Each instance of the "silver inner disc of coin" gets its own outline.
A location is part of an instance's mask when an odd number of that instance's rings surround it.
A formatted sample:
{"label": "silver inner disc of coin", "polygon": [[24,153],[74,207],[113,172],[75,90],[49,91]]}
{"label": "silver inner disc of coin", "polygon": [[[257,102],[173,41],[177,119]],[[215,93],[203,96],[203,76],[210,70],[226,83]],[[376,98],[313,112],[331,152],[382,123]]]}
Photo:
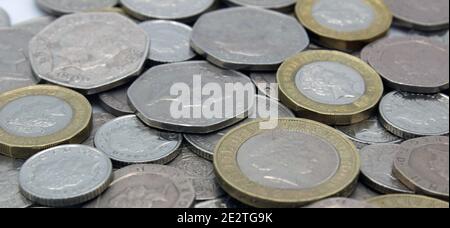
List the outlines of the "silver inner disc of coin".
{"label": "silver inner disc of coin", "polygon": [[71,122],[74,115],[74,112],[71,106],[66,102],[56,97],[50,96],[39,95],[35,96],[28,96],[17,99],[9,103],[0,110],[0,127],[10,134],[22,137],[40,137],[54,134],[66,128]]}
{"label": "silver inner disc of coin", "polygon": [[[298,190],[316,187],[333,177],[336,173],[340,165],[340,158],[338,153],[334,147],[327,142],[317,137],[299,132],[293,132],[285,130],[278,130],[276,131],[268,131],[255,136],[246,141],[239,149],[237,156],[237,160],[240,170],[252,181],[266,187],[279,189],[294,190]],[[266,145],[262,146],[263,142]]]}
{"label": "silver inner disc of coin", "polygon": [[319,62],[315,62],[304,66],[298,71],[295,79],[296,85],[300,92],[311,100],[324,104],[335,105],[344,105],[353,103],[362,97],[365,93],[366,89],[365,82],[360,73],[346,65],[335,62],[321,61]]}

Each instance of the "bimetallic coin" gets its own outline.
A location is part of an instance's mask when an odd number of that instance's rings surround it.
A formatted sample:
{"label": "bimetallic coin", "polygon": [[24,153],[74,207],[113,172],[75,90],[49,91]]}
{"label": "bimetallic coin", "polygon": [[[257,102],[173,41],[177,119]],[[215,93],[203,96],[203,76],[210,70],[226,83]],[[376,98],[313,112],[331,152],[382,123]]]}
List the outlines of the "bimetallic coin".
{"label": "bimetallic coin", "polygon": [[407,186],[419,194],[423,194],[444,199],[448,201],[449,197],[449,137],[428,137],[415,139],[405,142],[407,150],[401,151],[395,156],[394,170],[393,174]]}
{"label": "bimetallic coin", "polygon": [[107,8],[112,7],[118,4],[118,0],[75,0],[77,1],[69,0],[36,0],[37,5],[44,11],[50,14],[58,16],[71,13],[75,13],[99,10]]}
{"label": "bimetallic coin", "polygon": [[243,7],[237,7],[216,11],[203,15],[194,25],[191,43],[192,48],[198,53],[203,56],[216,65],[229,69],[250,70],[255,71],[276,70],[283,61],[289,57],[307,48],[309,44],[309,39],[305,30],[294,18],[280,13],[262,9]]}
{"label": "bimetallic coin", "polygon": [[156,165],[132,165],[119,170],[114,173],[114,180],[107,191],[96,199],[84,207],[91,208],[190,208],[194,202],[195,196],[195,192],[191,180],[187,178],[183,172],[175,168],[166,166]]}
{"label": "bimetallic coin", "polygon": [[282,64],[277,73],[277,80],[279,84],[279,93],[280,101],[293,110],[300,116],[315,120],[332,125],[347,125],[361,122],[370,118],[383,93],[383,86],[382,81],[378,74],[369,66],[358,58],[344,53],[333,51],[307,51],[292,57]]}
{"label": "bimetallic coin", "polygon": [[369,43],[384,35],[390,27],[393,19],[392,14],[383,1],[361,0],[301,0],[297,2],[296,10],[296,14],[300,21],[311,33],[313,39],[322,46],[345,51],[354,51],[360,49],[364,44]]}
{"label": "bimetallic coin", "polygon": [[94,141],[96,147],[112,159],[115,166],[120,167],[132,164],[140,164],[149,163],[166,164],[175,158],[180,153],[179,148],[182,142],[183,138],[181,134],[164,132],[149,128],[142,123],[135,115],[127,115],[113,120],[100,127],[96,133]]}
{"label": "bimetallic coin", "polygon": [[202,209],[211,208],[231,208],[235,209],[240,208],[246,208],[248,207],[235,200],[230,197],[227,196],[227,197],[220,198],[212,200],[201,202],[196,204],[195,207],[196,208],[204,208]]}
{"label": "bimetallic coin", "polygon": [[186,22],[190,22],[194,20],[201,14],[210,9],[214,6],[215,0],[120,0],[120,3],[129,14],[141,20],[157,19],[170,20],[174,20]]}
{"label": "bimetallic coin", "polygon": [[28,47],[29,42],[33,38],[33,34],[21,29],[13,28],[0,28],[0,74],[16,74],[20,76],[25,76],[30,79],[34,79],[31,67],[29,60]]}
{"label": "bimetallic coin", "polygon": [[263,73],[265,72],[257,73],[255,72],[250,74],[250,77],[253,82],[256,86],[258,90],[258,94],[263,95],[275,100],[278,100],[278,85],[276,81],[276,73]]}
{"label": "bimetallic coin", "polygon": [[45,16],[41,17],[28,20],[24,22],[18,23],[20,24],[15,24],[14,27],[15,28],[24,30],[34,35],[36,35],[46,27],[56,20],[56,18],[51,16]]}
{"label": "bimetallic coin", "polygon": [[448,46],[438,41],[422,37],[414,36],[412,37],[401,37],[384,39],[376,42],[365,49],[364,59],[382,76],[387,86],[397,90],[415,93],[435,93],[449,89],[449,51]]}
{"label": "bimetallic coin", "polygon": [[184,24],[173,21],[168,21],[159,20],[155,21],[150,21],[144,22],[138,25],[149,35],[151,42],[149,59],[158,63],[166,63],[181,62],[189,60],[195,57],[196,53],[190,48],[190,41],[192,30],[192,28]]}
{"label": "bimetallic coin", "polygon": [[330,197],[337,196],[349,196],[356,185],[360,167],[359,155],[354,145],[337,130],[314,121],[303,119],[279,119],[277,128],[270,130],[261,130],[261,121],[255,121],[233,130],[222,139],[215,151],[214,162],[216,174],[223,189],[234,198],[246,204],[257,207],[298,207]]}
{"label": "bimetallic coin", "polygon": [[[149,39],[143,30],[128,18],[114,13],[80,13],[62,17],[47,27],[30,41],[30,58],[35,74],[40,78],[49,82],[78,90],[86,94],[93,94],[105,91],[124,84],[140,72],[148,55]],[[80,40],[80,36],[85,38]]]}
{"label": "bimetallic coin", "polygon": [[31,203],[20,194],[19,183],[19,172],[21,165],[22,167],[22,162],[9,158],[0,155],[0,208],[25,208],[31,206]]}
{"label": "bimetallic coin", "polygon": [[70,90],[55,86],[37,85],[14,90],[0,95],[0,154],[15,158],[27,158],[44,149],[63,144],[72,143],[76,144],[85,141],[89,136],[91,128],[92,107],[86,98],[80,94]]}
{"label": "bimetallic coin", "polygon": [[37,84],[37,80],[33,77],[29,75],[25,75],[16,73],[4,73],[0,72],[0,94],[13,90]]}
{"label": "bimetallic coin", "polygon": [[112,114],[116,116],[121,116],[125,115],[134,114],[133,110],[130,106],[128,102],[127,91],[130,85],[131,84],[127,84],[116,88],[99,94],[98,96],[100,105],[107,111]]}
{"label": "bimetallic coin", "polygon": [[108,157],[101,152],[91,147],[80,145],[66,145],[56,147],[43,151],[26,161],[21,169],[19,178],[20,188],[23,195],[31,201],[40,205],[54,207],[65,207],[78,205],[93,199],[105,191],[112,180],[112,164]]}
{"label": "bimetallic coin", "polygon": [[[247,116],[254,100],[255,90],[254,86],[249,78],[239,72],[218,68],[204,61],[190,61],[192,62],[175,63],[158,66],[150,69],[132,84],[128,91],[128,95],[131,104],[137,111],[137,116],[148,125],[155,128],[169,131],[196,134],[201,134],[214,132],[237,123]],[[210,92],[201,91],[206,89],[215,91],[212,98]],[[247,92],[248,96],[238,96],[242,92]],[[226,89],[236,87],[239,91]],[[212,88],[207,86],[214,85]]]}
{"label": "bimetallic coin", "polygon": [[225,0],[225,4],[226,3],[232,6],[241,6],[254,7],[258,7],[267,9],[271,9],[279,11],[286,12],[291,11],[294,7],[296,0]]}
{"label": "bimetallic coin", "polygon": [[388,208],[399,209],[403,208],[406,209],[411,208],[426,209],[441,208],[445,209],[445,208],[449,209],[449,204],[446,202],[428,197],[416,195],[400,194],[392,194],[390,195],[380,196],[368,200],[367,202],[381,208]]}
{"label": "bimetallic coin", "polygon": [[362,179],[366,184],[372,188],[377,191],[385,194],[400,193],[408,193],[413,194],[413,192],[403,184],[397,178],[393,176],[393,166],[395,158],[397,153],[401,153],[407,151],[407,149],[399,145],[383,144],[385,145],[373,145],[365,147],[360,151],[361,157],[361,169]]}
{"label": "bimetallic coin", "polygon": [[8,14],[4,9],[0,8],[0,28],[3,27],[9,27],[11,24],[10,19]]}
{"label": "bimetallic coin", "polygon": [[351,199],[360,200],[366,200],[375,197],[380,196],[380,193],[378,193],[369,188],[360,182],[359,182],[356,187],[354,191],[350,196]]}
{"label": "bimetallic coin", "polygon": [[355,208],[364,209],[376,208],[375,206],[366,202],[347,198],[330,198],[314,203],[305,208],[313,208],[318,209],[322,208],[327,209],[341,209],[346,208],[351,209]]}
{"label": "bimetallic coin", "polygon": [[380,120],[385,128],[392,133],[402,138],[407,139],[423,136],[436,136],[449,134],[449,97],[443,94],[428,95],[399,92],[394,91],[384,96],[379,105],[380,116]]}
{"label": "bimetallic coin", "polygon": [[337,126],[336,128],[342,132],[350,138],[355,144],[358,149],[361,149],[369,145],[378,144],[390,144],[401,143],[402,139],[392,134],[385,129],[379,121],[377,116],[374,116],[369,119],[365,121],[356,124],[344,126]]}
{"label": "bimetallic coin", "polygon": [[96,113],[94,112],[93,116],[93,120],[92,129],[89,138],[82,144],[89,146],[94,147],[94,138],[96,133],[98,129],[106,123],[115,118],[114,116],[108,113]]}

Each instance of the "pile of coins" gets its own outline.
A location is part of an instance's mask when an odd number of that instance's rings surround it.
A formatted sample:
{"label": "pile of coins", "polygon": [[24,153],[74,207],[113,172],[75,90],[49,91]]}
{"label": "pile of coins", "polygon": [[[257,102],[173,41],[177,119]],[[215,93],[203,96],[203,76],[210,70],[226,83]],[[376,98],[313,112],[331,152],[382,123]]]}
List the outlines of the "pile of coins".
{"label": "pile of coins", "polygon": [[[444,0],[426,2],[415,0],[182,0],[110,0],[80,1],[36,0],[37,6],[49,15],[12,25],[6,11],[0,8],[0,208],[56,207],[109,208],[277,208],[449,208],[449,40],[449,2]],[[224,115],[197,115],[196,110],[217,105]],[[245,95],[239,96],[227,90],[229,84],[246,91]],[[189,94],[187,98],[174,94],[174,90]],[[181,107],[181,115],[173,114]]]}

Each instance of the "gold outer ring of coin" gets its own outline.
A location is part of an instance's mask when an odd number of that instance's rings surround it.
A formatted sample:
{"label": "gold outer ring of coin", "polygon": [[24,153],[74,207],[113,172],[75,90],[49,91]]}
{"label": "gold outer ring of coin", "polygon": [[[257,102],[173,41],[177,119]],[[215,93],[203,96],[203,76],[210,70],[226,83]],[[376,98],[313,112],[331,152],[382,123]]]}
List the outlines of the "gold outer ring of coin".
{"label": "gold outer ring of coin", "polygon": [[38,152],[58,145],[67,144],[79,144],[83,142],[89,137],[92,126],[92,108],[88,100],[80,94],[72,90],[57,86],[43,85],[37,85],[14,90],[0,95],[0,109],[9,103],[23,97],[36,95],[53,96],[65,101],[69,104],[74,112],[74,115],[71,123],[62,130],[51,135],[31,138],[12,135],[0,128],[0,154],[14,158],[23,159],[28,158]]}
{"label": "gold outer ring of coin", "polygon": [[326,140],[335,147],[340,156],[341,161],[340,167],[334,176],[324,183],[310,189],[298,190],[288,190],[269,188],[258,184],[252,181],[241,172],[236,158],[240,147],[249,139],[268,130],[261,130],[260,127],[261,120],[251,122],[233,130],[224,136],[215,149],[214,160],[215,172],[219,183],[224,190],[234,198],[248,205],[261,208],[298,207],[330,197],[348,197],[352,193],[356,186],[360,169],[360,159],[359,154],[354,144],[333,128],[311,120],[294,118],[284,118],[278,120],[278,129],[283,129],[301,132],[319,137]]}
{"label": "gold outer ring of coin", "polygon": [[341,32],[333,30],[322,25],[313,18],[312,11],[313,7],[318,0],[299,0],[296,6],[296,16],[300,21],[311,33],[311,38],[319,43],[323,46],[334,49],[346,51],[354,51],[363,48],[366,44],[376,40],[377,39],[384,36],[390,28],[393,21],[393,16],[390,10],[382,0],[363,0],[373,9],[376,14],[374,21],[370,27],[366,29],[352,32]]}
{"label": "gold outer ring of coin", "polygon": [[[369,119],[372,115],[383,94],[384,88],[382,80],[378,73],[366,63],[355,57],[348,54],[336,51],[306,51],[290,58],[282,64],[277,73],[277,81],[279,85],[279,98],[281,102],[290,108],[300,116],[308,119],[312,119],[330,125],[349,125],[358,123],[363,121]],[[304,66],[319,61],[328,61],[340,63],[350,67],[360,73],[364,80],[366,87],[365,94],[356,101],[350,104],[344,105],[332,105],[320,103],[312,100],[307,97],[299,91],[296,85],[295,79],[297,72]]]}
{"label": "gold outer ring of coin", "polygon": [[428,208],[449,208],[449,203],[441,200],[436,199],[429,197],[417,195],[401,194],[393,194],[389,195],[381,196],[367,200],[368,203],[372,204],[381,208],[419,208],[423,209]]}

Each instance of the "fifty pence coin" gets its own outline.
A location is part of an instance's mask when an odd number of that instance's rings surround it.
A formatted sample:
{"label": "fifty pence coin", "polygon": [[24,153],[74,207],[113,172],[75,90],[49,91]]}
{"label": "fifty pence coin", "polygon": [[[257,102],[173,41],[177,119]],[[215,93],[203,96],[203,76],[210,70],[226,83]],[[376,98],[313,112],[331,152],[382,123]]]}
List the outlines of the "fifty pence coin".
{"label": "fifty pence coin", "polygon": [[0,8],[0,27],[9,27],[11,24],[10,19],[8,14],[4,9]]}
{"label": "fifty pence coin", "polygon": [[40,205],[54,207],[65,207],[78,205],[93,199],[107,189],[108,186],[112,179],[112,164],[108,157],[101,152],[91,147],[80,145],[67,145],[55,147],[41,152],[28,160],[21,169],[19,178],[20,182],[20,188],[23,195],[31,201]]}
{"label": "fifty pence coin", "polygon": [[72,143],[76,144],[81,143],[87,139],[91,130],[92,107],[87,99],[80,94],[68,89],[55,86],[39,85],[14,90],[0,95],[0,154],[15,158],[27,158],[40,151],[58,145]]}
{"label": "fifty pence coin", "polygon": [[106,123],[115,118],[116,117],[108,113],[100,112],[94,112],[93,115],[93,120],[92,129],[89,138],[82,144],[89,146],[94,147],[94,138],[96,133],[98,129]]}
{"label": "fifty pence coin", "polygon": [[205,57],[214,64],[228,69],[251,70],[253,71],[276,70],[283,61],[289,57],[302,51],[308,47],[309,43],[309,39],[305,30],[294,18],[280,13],[262,9],[243,7],[237,7],[216,11],[206,14],[199,18],[194,27],[191,41],[191,45],[196,52]]}
{"label": "fifty pence coin", "polygon": [[97,130],[94,141],[96,148],[104,152],[107,156],[111,158],[116,167],[120,167],[132,164],[140,164],[149,163],[166,164],[175,158],[180,153],[179,149],[183,139],[182,134],[163,132],[148,127],[144,124],[134,115],[128,115],[120,117],[108,122]]}
{"label": "fifty pence coin", "polygon": [[384,145],[372,145],[365,147],[360,151],[361,157],[361,167],[362,179],[366,184],[372,188],[377,191],[385,194],[400,193],[406,193],[413,194],[413,192],[403,184],[397,178],[393,176],[393,166],[396,155],[403,152],[408,150],[402,146],[398,145],[382,144]]}
{"label": "fifty pence coin", "polygon": [[21,195],[19,187],[19,171],[21,166],[23,162],[19,161],[9,158],[0,155],[0,208],[26,208],[32,205],[30,201],[29,201]]}
{"label": "fifty pence coin", "polygon": [[107,111],[112,114],[116,116],[121,116],[125,115],[134,114],[133,110],[130,106],[128,100],[127,93],[128,89],[131,84],[127,84],[116,88],[99,94],[98,96],[100,105]]}
{"label": "fifty pence coin", "polygon": [[248,206],[244,205],[228,196],[226,197],[224,197],[212,200],[201,202],[196,204],[195,207],[196,208],[205,208],[203,209],[210,208],[231,208],[235,209],[240,208],[248,208]]}
{"label": "fifty pence coin", "polygon": [[406,194],[392,194],[390,195],[380,196],[368,200],[367,202],[381,208],[404,209],[412,208],[423,209],[427,208],[430,209],[435,208],[439,208],[448,209],[449,207],[448,201],[446,202],[432,198],[423,196]]}
{"label": "fifty pence coin", "polygon": [[52,23],[57,18],[50,16],[42,16],[42,17],[31,19],[24,22],[19,23],[14,25],[14,28],[16,28],[24,30],[34,35],[38,34],[41,31],[46,27]]}
{"label": "fifty pence coin", "polygon": [[278,100],[278,85],[276,81],[276,73],[255,72],[250,74],[250,77],[253,82],[256,86],[258,90],[258,94],[266,96],[272,99]]}
{"label": "fifty pence coin", "polygon": [[395,158],[394,169],[394,175],[402,181],[407,186],[419,194],[423,194],[444,199],[448,201],[449,197],[449,137],[426,137],[411,140],[404,143],[408,149],[397,153]]}
{"label": "fifty pence coin", "polygon": [[77,1],[69,0],[36,0],[37,5],[46,12],[57,16],[65,14],[83,12],[99,10],[107,8],[113,7],[118,4],[118,0],[75,0]]}
{"label": "fifty pence coin", "polygon": [[18,77],[23,76],[30,80],[35,80],[32,71],[29,59],[29,49],[28,45],[33,36],[34,35],[24,30],[16,28],[0,28],[0,74],[17,74]]}
{"label": "fifty pence coin", "polygon": [[423,136],[436,136],[449,134],[449,97],[443,94],[428,95],[399,92],[394,91],[384,96],[379,105],[380,116],[380,120],[385,128],[392,133],[402,138],[407,139]]}
{"label": "fifty pence coin", "polygon": [[[128,18],[114,13],[80,13],[62,17],[47,27],[30,41],[30,58],[35,74],[40,78],[49,82],[78,90],[89,95],[105,91],[124,84],[140,72],[148,55],[149,45],[149,39],[143,30]],[[85,38],[80,40],[80,36]]]}
{"label": "fifty pence coin", "polygon": [[294,7],[294,6],[297,1],[295,0],[225,0],[225,4],[226,3],[232,6],[241,6],[254,7],[258,7],[267,9],[271,9],[279,11],[286,12],[291,11]]}
{"label": "fifty pence coin", "polygon": [[356,185],[360,167],[359,154],[353,143],[335,129],[314,121],[303,119],[279,119],[277,128],[270,130],[261,130],[261,121],[254,121],[233,130],[223,138],[216,148],[214,158],[215,171],[220,184],[224,190],[234,198],[248,205],[259,207],[298,207],[330,197],[337,196],[349,196]]}
{"label": "fifty pence coin", "polygon": [[188,179],[182,171],[172,167],[157,165],[133,165],[120,169],[114,173],[114,180],[107,191],[96,199],[85,206],[87,208],[189,208],[193,205],[195,198],[195,192],[190,179]]}
{"label": "fifty pence coin", "polygon": [[149,59],[158,63],[167,63],[187,61],[195,57],[196,53],[190,48],[190,41],[192,30],[192,28],[184,24],[172,21],[155,20],[157,21],[149,21],[138,24],[142,29],[146,31],[150,38],[151,42]]}
{"label": "fifty pence coin", "polygon": [[282,64],[277,73],[277,80],[279,84],[279,96],[281,102],[296,112],[299,116],[325,123],[331,125],[347,125],[361,122],[370,118],[378,103],[382,96],[384,90],[382,81],[378,74],[368,65],[358,58],[344,53],[333,51],[307,51],[292,57]]}
{"label": "fifty pence coin", "polygon": [[355,208],[364,209],[375,208],[375,206],[366,202],[347,198],[330,198],[314,203],[305,208],[313,208],[320,209],[318,208],[333,209],[346,208],[350,209]]}
{"label": "fifty pence coin", "polygon": [[[137,116],[144,122],[151,127],[169,131],[198,134],[209,133],[223,129],[236,123],[247,117],[249,111],[253,106],[255,91],[254,85],[247,76],[235,71],[218,68],[204,61],[190,61],[192,62],[175,63],[157,66],[150,69],[132,84],[128,91],[128,95],[131,104],[137,111]],[[212,98],[209,92],[202,92],[205,88],[214,89],[215,94]],[[228,88],[232,87],[240,88],[238,92]],[[241,92],[249,94],[240,96]],[[206,86],[214,84],[214,88]]]}

